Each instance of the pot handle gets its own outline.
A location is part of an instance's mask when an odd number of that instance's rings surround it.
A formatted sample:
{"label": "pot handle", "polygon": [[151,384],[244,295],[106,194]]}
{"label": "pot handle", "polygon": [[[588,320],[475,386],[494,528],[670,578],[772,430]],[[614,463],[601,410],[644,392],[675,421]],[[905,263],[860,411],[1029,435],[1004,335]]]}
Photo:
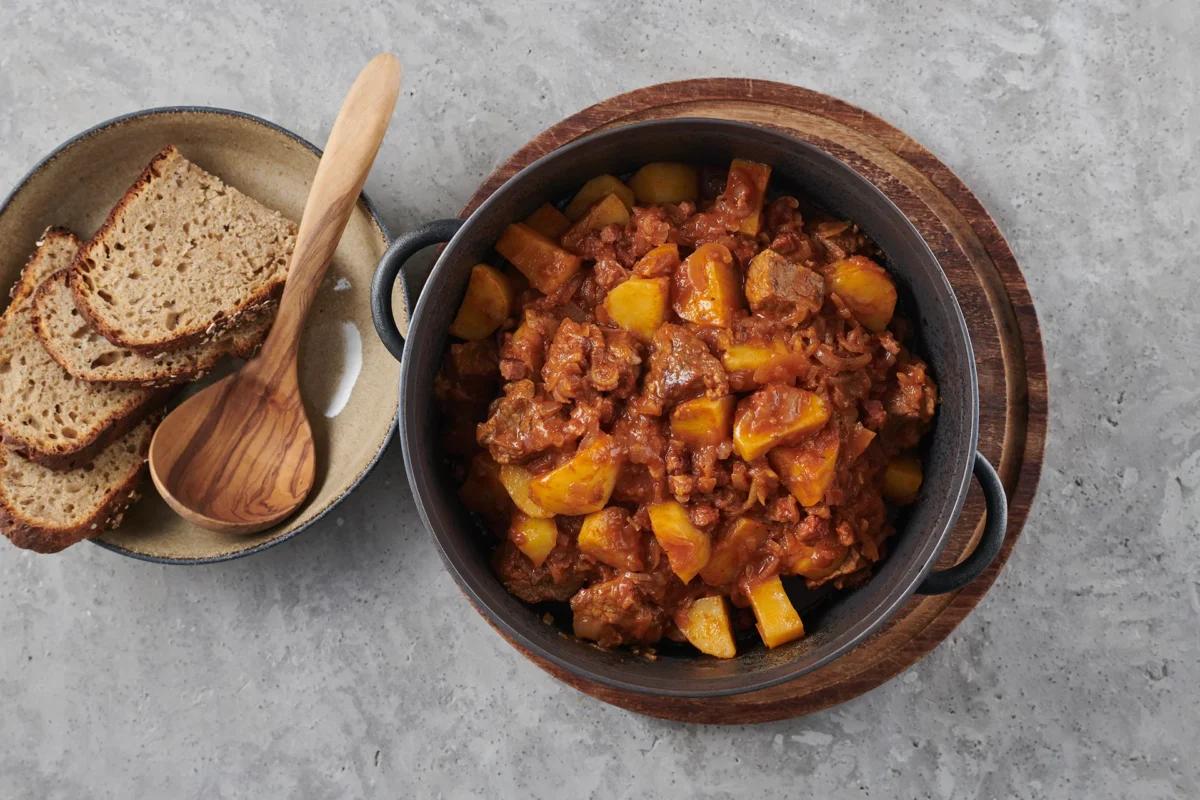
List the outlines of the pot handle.
{"label": "pot handle", "polygon": [[404,348],[404,340],[400,333],[393,314],[392,303],[393,288],[402,267],[414,254],[432,245],[448,242],[457,232],[464,222],[458,219],[442,219],[431,222],[399,236],[392,244],[381,259],[372,279],[371,294],[372,317],[377,334],[394,357],[401,361]]}
{"label": "pot handle", "polygon": [[992,562],[999,553],[1005,537],[1007,525],[1007,499],[1004,487],[995,469],[981,453],[975,452],[973,472],[983,491],[986,505],[986,519],[983,534],[973,552],[960,563],[947,569],[930,573],[916,590],[919,595],[938,595],[958,590],[979,576]]}

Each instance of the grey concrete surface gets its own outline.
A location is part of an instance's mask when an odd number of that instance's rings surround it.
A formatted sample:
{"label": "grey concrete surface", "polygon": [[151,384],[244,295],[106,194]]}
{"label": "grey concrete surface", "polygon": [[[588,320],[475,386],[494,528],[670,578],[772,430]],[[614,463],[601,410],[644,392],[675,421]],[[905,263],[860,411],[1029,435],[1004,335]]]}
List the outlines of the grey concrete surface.
{"label": "grey concrete surface", "polygon": [[75,132],[118,113],[172,102],[214,104],[258,113],[320,140],[354,71],[378,48],[395,49],[407,67],[405,95],[369,190],[395,230],[455,211],[490,168],[541,129],[596,100],[649,83],[692,76],[753,76],[792,82],[835,94],[884,116],[928,146],[963,177],[1000,222],[1022,264],[1040,311],[1052,383],[1052,421],[1041,490],[1022,541],[992,593],[940,648],[892,683],[832,711],[784,723],[727,729],[692,727],[638,718],[558,685],[512,652],[470,609],[444,571],[415,513],[396,450],[354,497],[315,531],[243,562],[190,569],[139,564],[85,544],[53,558],[0,549],[0,798],[469,797],[1171,798],[1200,796],[1200,530],[1200,366],[1196,263],[1200,149],[1200,13],[1194,2],[1062,2],[780,3],[512,3],[126,2],[5,0],[0,6],[0,188],[11,186],[41,155]]}

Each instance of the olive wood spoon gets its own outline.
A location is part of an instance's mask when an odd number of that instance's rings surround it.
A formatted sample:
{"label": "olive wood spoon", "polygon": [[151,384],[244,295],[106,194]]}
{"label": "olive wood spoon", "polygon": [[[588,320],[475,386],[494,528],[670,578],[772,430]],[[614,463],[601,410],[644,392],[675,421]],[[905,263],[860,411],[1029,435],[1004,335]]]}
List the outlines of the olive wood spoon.
{"label": "olive wood spoon", "polygon": [[298,382],[297,353],[303,325],[383,139],[398,96],[402,68],[394,55],[379,54],[362,70],[349,91],[331,131],[306,202],[277,317],[259,355],[235,373],[187,399],[164,420],[153,437],[149,457],[152,480],[166,502],[185,519],[204,528],[228,533],[253,533],[270,527],[292,514],[304,502],[314,483],[316,470],[313,438]]}

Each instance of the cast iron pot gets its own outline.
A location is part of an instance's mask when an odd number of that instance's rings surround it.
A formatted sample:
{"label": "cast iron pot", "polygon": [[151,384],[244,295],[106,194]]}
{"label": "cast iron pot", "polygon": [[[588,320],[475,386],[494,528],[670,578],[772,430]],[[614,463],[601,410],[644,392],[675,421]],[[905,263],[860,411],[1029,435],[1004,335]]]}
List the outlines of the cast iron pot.
{"label": "cast iron pot", "polygon": [[[675,119],[634,124],[589,136],[549,154],[516,174],[465,220],[438,220],[398,238],[379,264],[372,291],[374,319],[378,333],[394,355],[401,359],[399,433],[409,480],[422,518],[434,535],[450,572],[489,621],[526,650],[584,679],[622,690],[665,696],[708,697],[751,692],[793,679],[836,659],[876,630],[913,593],[935,594],[957,590],[980,574],[999,552],[1005,531],[1007,503],[1001,482],[991,465],[978,453],[978,393],[974,357],[965,321],[946,276],[917,230],[882,192],[844,163],[815,146],[780,133],[742,123],[708,119]],[[907,315],[920,330],[916,348],[927,361],[940,388],[941,401],[927,444],[925,480],[919,500],[901,520],[887,556],[865,587],[822,595],[818,604],[800,609],[810,635],[773,651],[758,646],[729,661],[667,652],[652,661],[623,650],[606,651],[568,636],[506,591],[490,569],[488,547],[474,518],[463,506],[440,465],[433,383],[447,344],[447,330],[458,308],[472,266],[481,261],[499,263],[491,247],[507,224],[524,218],[543,202],[562,199],[596,174],[627,174],[646,162],[671,160],[721,164],[739,156],[773,165],[772,183],[809,196],[840,217],[855,220],[884,251]],[[972,554],[952,569],[929,573],[960,514],[973,473],[986,497],[987,519],[984,534]],[[411,317],[407,347],[399,334],[391,310],[392,287],[404,263],[418,250],[447,241]]]}

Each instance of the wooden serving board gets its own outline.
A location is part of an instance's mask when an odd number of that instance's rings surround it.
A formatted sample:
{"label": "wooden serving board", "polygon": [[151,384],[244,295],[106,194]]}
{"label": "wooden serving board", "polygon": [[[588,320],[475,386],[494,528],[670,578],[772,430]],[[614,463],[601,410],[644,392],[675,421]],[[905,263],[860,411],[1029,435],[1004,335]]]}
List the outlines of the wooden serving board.
{"label": "wooden serving board", "polygon": [[[899,674],[937,646],[980,601],[1004,566],[1021,532],[1040,476],[1047,415],[1046,371],[1037,317],[1026,285],[1013,254],[987,211],[953,172],[913,139],[870,113],[829,96],[790,85],[750,79],[700,79],[656,85],[621,95],[583,110],[538,135],[490,175],[461,213],[466,216],[513,174],[546,153],[591,132],[644,120],[690,116],[733,119],[780,129],[830,151],[875,183],[914,223],[940,261],[953,286],[969,327],[978,368],[980,399],[980,450],[998,467],[1010,500],[1009,527],[1001,554],[982,576],[955,594],[913,598],[875,635],[830,665],[779,687],[733,697],[698,700],[654,697],[624,692],[584,681],[526,653],[544,670],[589,695],[639,713],[682,721],[710,723],[749,723],[801,716],[857,697]],[[970,550],[981,531],[983,501],[975,486],[939,565],[949,566]]]}

